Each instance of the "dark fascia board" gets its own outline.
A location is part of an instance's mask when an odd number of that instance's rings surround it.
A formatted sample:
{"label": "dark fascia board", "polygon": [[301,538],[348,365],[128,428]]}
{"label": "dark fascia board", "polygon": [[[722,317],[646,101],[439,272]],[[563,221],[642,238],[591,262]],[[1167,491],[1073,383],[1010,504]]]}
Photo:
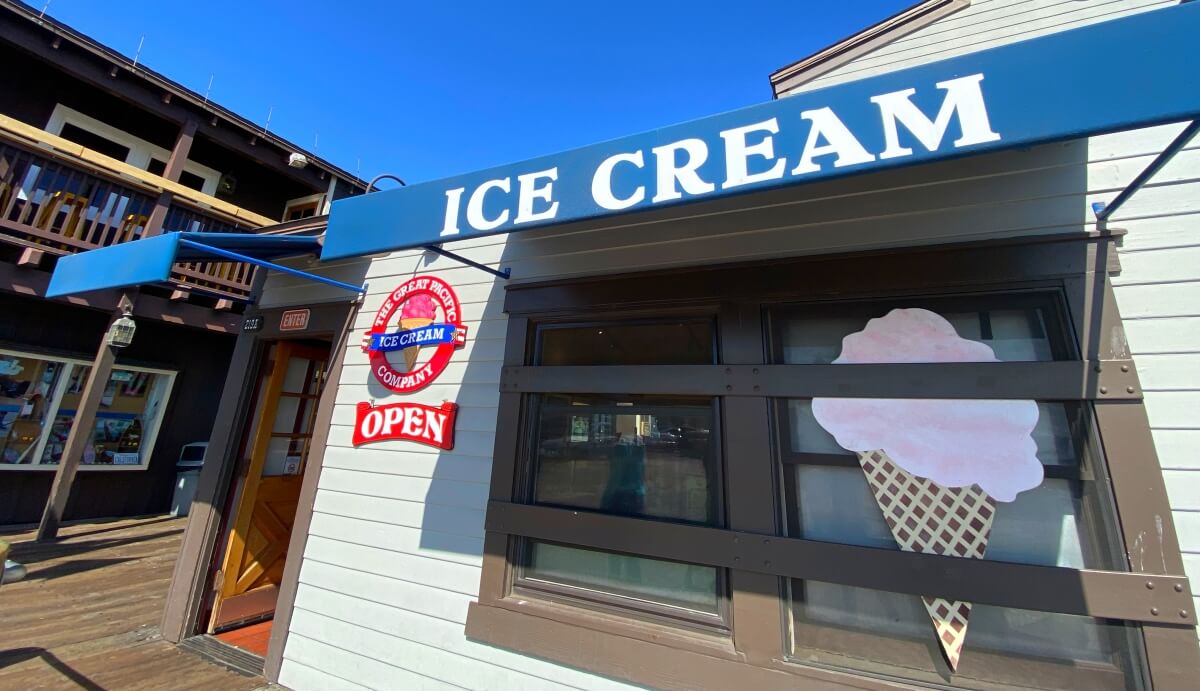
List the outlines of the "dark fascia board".
{"label": "dark fascia board", "polygon": [[47,30],[85,51],[110,62],[115,66],[190,104],[203,112],[207,112],[243,130],[249,135],[271,144],[287,152],[303,153],[312,165],[348,182],[360,190],[366,190],[367,183],[356,176],[285,139],[269,132],[257,125],[142,64],[136,63],[131,59],[18,0],[0,0],[0,8],[10,11],[15,15]]}
{"label": "dark fascia board", "polygon": [[302,235],[306,236],[323,235],[328,224],[328,214],[285,222],[259,229],[255,234],[264,235]]}
{"label": "dark fascia board", "polygon": [[917,30],[968,6],[971,0],[925,0],[909,8],[805,58],[777,70],[769,76],[774,98],[779,98],[781,94]]}

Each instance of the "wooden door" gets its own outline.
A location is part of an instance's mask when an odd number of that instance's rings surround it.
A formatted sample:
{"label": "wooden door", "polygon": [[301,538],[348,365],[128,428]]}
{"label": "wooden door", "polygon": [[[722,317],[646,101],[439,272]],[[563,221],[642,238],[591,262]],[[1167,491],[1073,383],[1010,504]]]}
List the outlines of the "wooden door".
{"label": "wooden door", "polygon": [[273,612],[295,517],[305,463],[308,456],[317,401],[325,380],[329,350],[283,341],[273,344],[258,392],[246,445],[249,450],[249,459],[237,501],[222,567],[216,580],[217,595],[209,628],[210,632],[244,621],[263,618]]}

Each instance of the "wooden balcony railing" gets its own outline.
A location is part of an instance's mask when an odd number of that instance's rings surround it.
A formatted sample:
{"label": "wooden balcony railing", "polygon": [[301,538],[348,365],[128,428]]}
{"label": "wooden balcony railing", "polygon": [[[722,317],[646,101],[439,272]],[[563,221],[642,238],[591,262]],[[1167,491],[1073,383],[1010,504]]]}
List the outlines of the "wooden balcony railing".
{"label": "wooden balcony railing", "polygon": [[[63,255],[141,239],[161,192],[178,184],[174,183],[157,187],[93,164],[98,156],[121,166],[126,164],[85,149],[87,160],[80,160],[56,150],[48,150],[18,137],[9,137],[6,128],[0,128],[0,240],[52,254]],[[227,262],[195,262],[175,264],[171,281],[184,288],[223,297],[247,298],[254,270],[249,266]],[[268,219],[246,212],[233,216],[176,195],[168,209],[161,231],[251,232],[265,224],[251,222],[248,217],[260,222]],[[139,177],[153,177],[141,170]],[[187,196],[203,198],[198,192]],[[45,132],[47,138],[59,140]]]}

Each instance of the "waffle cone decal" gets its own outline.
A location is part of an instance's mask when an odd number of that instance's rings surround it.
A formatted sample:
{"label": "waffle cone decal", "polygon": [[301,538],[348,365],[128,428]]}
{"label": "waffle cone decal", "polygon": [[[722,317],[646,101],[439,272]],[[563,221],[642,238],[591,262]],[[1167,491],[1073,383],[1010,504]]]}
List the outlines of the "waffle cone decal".
{"label": "waffle cone decal", "polygon": [[[979,559],[984,558],[996,509],[995,501],[978,487],[946,488],[907,472],[894,463],[881,449],[857,455],[873,495],[896,542],[904,551]],[[921,596],[950,667],[956,670],[966,636],[971,603],[928,596]]]}
{"label": "waffle cone decal", "polygon": [[[1019,492],[1039,486],[1044,473],[1031,435],[1039,415],[1034,401],[994,400],[869,399],[815,398],[812,412],[823,429],[831,433],[843,448],[856,452],[868,485],[897,545],[904,551],[972,559],[984,559],[999,503],[1013,501]],[[836,364],[969,362],[997,362],[989,345],[960,338],[950,323],[931,311],[900,308],[869,322],[864,330],[847,336]],[[936,592],[920,594],[948,666],[956,671],[966,642],[972,603],[939,597]]]}

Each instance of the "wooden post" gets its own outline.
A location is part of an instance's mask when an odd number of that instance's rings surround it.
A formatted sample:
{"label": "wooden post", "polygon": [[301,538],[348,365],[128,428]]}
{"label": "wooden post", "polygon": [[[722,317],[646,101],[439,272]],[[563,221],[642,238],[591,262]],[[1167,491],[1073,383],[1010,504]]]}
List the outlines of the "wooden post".
{"label": "wooden post", "polygon": [[[197,122],[189,119],[180,130],[175,144],[166,164],[162,177],[173,182],[178,182],[192,145],[197,128]],[[149,237],[160,234],[173,196],[170,192],[164,191],[160,195],[150,215],[143,233],[143,237]]]}
{"label": "wooden post", "polygon": [[[96,414],[115,361],[117,349],[107,344],[108,329],[106,329],[82,392],[80,403],[69,431],[64,450],[53,481],[36,537],[37,542],[55,540],[66,508],[77,472],[86,448],[94,442],[94,428]],[[110,326],[126,312],[132,310],[132,301],[123,294],[116,314],[110,322]]]}

